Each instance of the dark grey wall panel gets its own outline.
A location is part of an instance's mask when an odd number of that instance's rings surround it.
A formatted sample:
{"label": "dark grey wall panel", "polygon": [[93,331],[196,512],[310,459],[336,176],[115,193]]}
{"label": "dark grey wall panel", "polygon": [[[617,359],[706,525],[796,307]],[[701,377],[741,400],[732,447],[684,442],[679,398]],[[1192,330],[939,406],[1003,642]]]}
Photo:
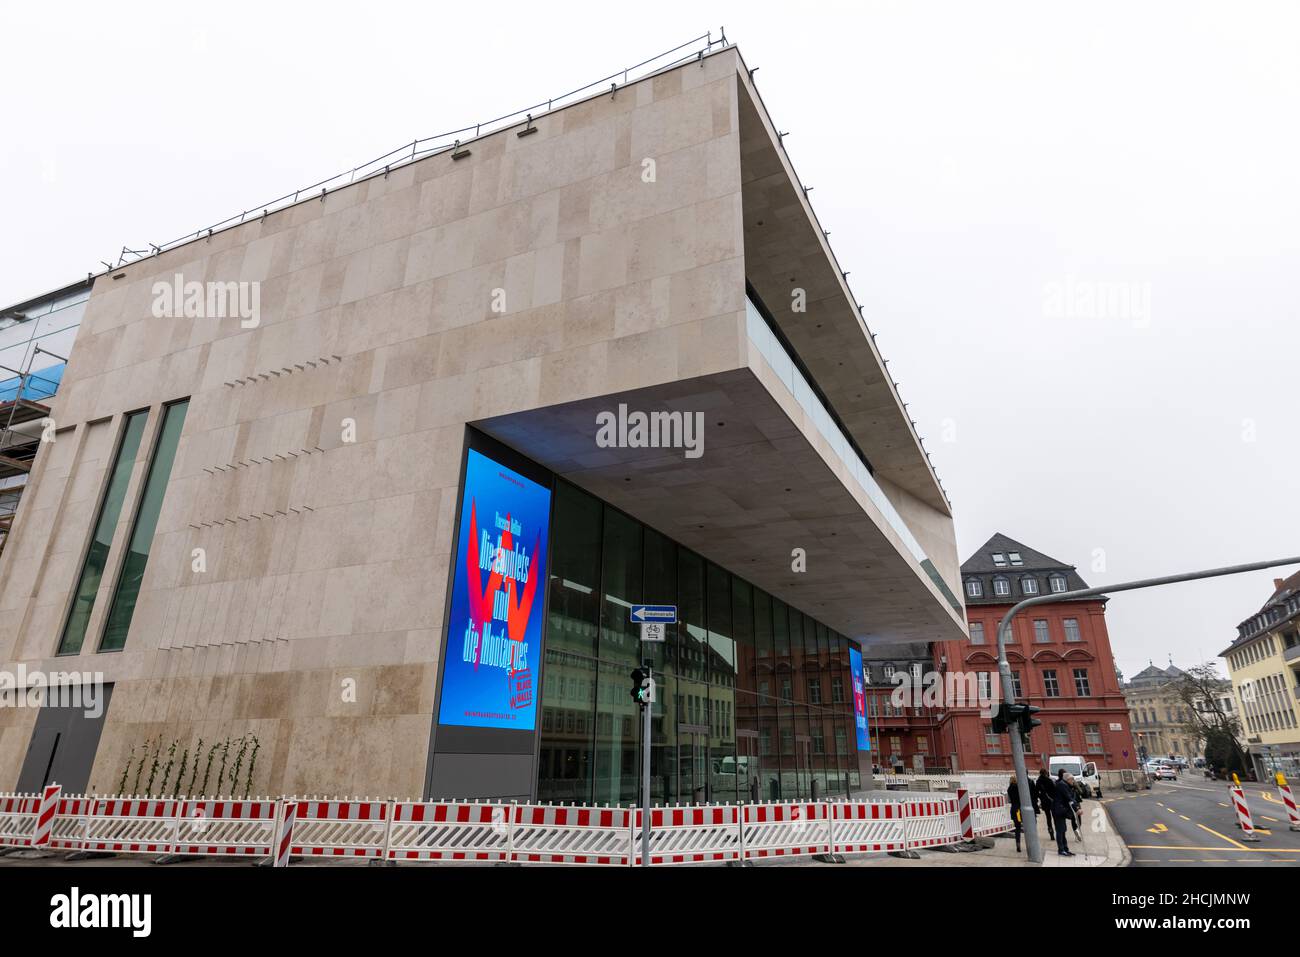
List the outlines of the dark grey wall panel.
{"label": "dark grey wall panel", "polygon": [[[84,793],[87,788],[104,722],[110,703],[113,686],[109,684],[102,688],[102,702],[97,716],[88,716],[82,707],[42,707],[39,711],[26,757],[18,780],[18,791],[40,791],[48,783],[59,783],[65,793]],[[97,790],[104,792],[112,789],[114,785],[108,782],[95,782]]]}

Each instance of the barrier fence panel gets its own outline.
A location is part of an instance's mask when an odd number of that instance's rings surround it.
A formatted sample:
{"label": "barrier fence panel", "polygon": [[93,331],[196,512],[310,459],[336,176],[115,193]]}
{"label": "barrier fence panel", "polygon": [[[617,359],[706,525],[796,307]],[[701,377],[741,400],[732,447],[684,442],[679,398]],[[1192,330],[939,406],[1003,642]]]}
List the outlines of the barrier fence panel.
{"label": "barrier fence panel", "polygon": [[825,854],[830,853],[830,805],[823,803],[791,803],[745,804],[742,809],[742,845],[745,859]]}
{"label": "barrier fence panel", "polygon": [[971,797],[973,833],[975,837],[989,836],[1013,830],[1014,826],[1011,817],[1010,805],[1005,794],[978,794]]}
{"label": "barrier fence panel", "polygon": [[337,801],[298,800],[290,850],[292,855],[346,857],[377,859],[383,856],[388,825],[388,801],[350,800]]}
{"label": "barrier fence panel", "polygon": [[930,800],[905,802],[905,831],[907,848],[912,849],[958,843],[962,833],[956,798],[948,798],[935,795]]}
{"label": "barrier fence panel", "polygon": [[[36,847],[42,808],[46,809],[46,845],[52,850],[195,856],[273,857],[282,867],[290,856],[400,860],[625,866],[641,863],[640,810],[625,808],[451,802],[177,799],[63,796],[56,791],[40,795],[0,794],[0,847]],[[1013,829],[1005,794],[926,794],[897,801],[802,802],[668,807],[651,809],[650,864],[716,863],[814,855],[886,852],[959,843],[964,835],[987,836]],[[961,818],[964,797],[969,816]]]}
{"label": "barrier fence panel", "polygon": [[48,847],[56,850],[75,851],[82,850],[87,836],[94,799],[83,797],[63,797],[59,800],[54,819]]}
{"label": "barrier fence panel", "polygon": [[393,807],[386,858],[391,861],[476,861],[503,862],[509,859],[512,806],[499,804],[472,804],[453,802],[396,802]]}
{"label": "barrier fence panel", "polygon": [[831,828],[833,836],[832,853],[843,854],[900,851],[906,849],[905,818],[906,803],[902,802],[847,802],[833,804]]}
{"label": "barrier fence panel", "polygon": [[188,856],[246,856],[271,857],[275,843],[276,801],[263,799],[254,800],[193,799],[181,801],[172,853]]}
{"label": "barrier fence panel", "polygon": [[640,848],[640,830],[634,834],[634,819],[640,815],[627,808],[575,807],[536,805],[519,805],[514,808],[513,822],[509,832],[510,860],[517,863],[575,864],[626,866],[631,862],[633,842]]}
{"label": "barrier fence panel", "polygon": [[93,800],[85,819],[81,850],[131,854],[162,854],[170,852],[175,839],[179,801],[167,799],[129,798],[103,798]]}
{"label": "barrier fence panel", "polygon": [[[740,816],[740,805],[710,805],[702,806],[651,808],[650,865],[726,862],[737,861],[742,858]],[[639,864],[642,859],[640,833],[642,811],[635,812],[633,862]]]}
{"label": "barrier fence panel", "polygon": [[0,846],[11,847],[30,847],[34,836],[41,799],[39,795],[29,794],[11,794],[0,797]]}

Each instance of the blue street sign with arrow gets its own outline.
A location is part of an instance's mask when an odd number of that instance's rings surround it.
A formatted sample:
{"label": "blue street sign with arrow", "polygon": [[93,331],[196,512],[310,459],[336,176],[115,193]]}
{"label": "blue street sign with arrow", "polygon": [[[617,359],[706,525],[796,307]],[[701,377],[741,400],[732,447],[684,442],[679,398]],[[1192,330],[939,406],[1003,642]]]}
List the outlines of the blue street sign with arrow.
{"label": "blue street sign with arrow", "polygon": [[677,609],[675,605],[632,605],[630,609],[630,621],[641,623],[647,622],[677,623]]}

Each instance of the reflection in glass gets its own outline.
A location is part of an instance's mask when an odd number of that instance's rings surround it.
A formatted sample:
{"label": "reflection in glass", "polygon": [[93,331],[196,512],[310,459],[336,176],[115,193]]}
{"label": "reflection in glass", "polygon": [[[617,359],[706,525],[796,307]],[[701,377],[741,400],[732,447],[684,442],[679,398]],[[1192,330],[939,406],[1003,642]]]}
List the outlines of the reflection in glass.
{"label": "reflection in glass", "polygon": [[74,597],[59,645],[58,654],[75,654],[80,652],[103,573],[106,566],[113,535],[119,520],[129,481],[147,418],[147,411],[140,411],[127,416],[93,534],[74,593]]}
{"label": "reflection in glass", "polygon": [[[540,800],[634,804],[640,799],[641,715],[630,694],[630,671],[644,655],[655,669],[657,692],[651,723],[652,800],[658,803],[808,799],[815,783],[819,796],[841,795],[859,783],[858,760],[848,688],[848,642],[819,622],[574,487],[558,481],[542,703],[539,791]],[[679,624],[668,626],[666,643],[640,647],[639,628],[629,621],[629,605],[641,602],[677,605]]]}
{"label": "reflection in glass", "polygon": [[130,537],[127,551],[107,618],[107,622],[99,651],[119,651],[124,647],[142,584],[151,546],[161,513],[163,502],[188,408],[188,399],[167,406]]}

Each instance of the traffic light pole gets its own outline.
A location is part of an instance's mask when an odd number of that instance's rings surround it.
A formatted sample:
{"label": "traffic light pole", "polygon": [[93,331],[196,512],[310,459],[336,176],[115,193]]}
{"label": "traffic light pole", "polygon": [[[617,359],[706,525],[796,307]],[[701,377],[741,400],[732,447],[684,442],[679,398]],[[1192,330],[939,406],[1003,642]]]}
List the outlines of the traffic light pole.
{"label": "traffic light pole", "polygon": [[[1015,704],[1014,688],[1006,648],[1011,636],[1011,622],[1016,614],[1027,607],[1060,601],[1106,595],[1111,593],[1262,570],[1280,566],[1300,564],[1300,556],[1282,559],[1134,581],[1062,593],[1053,593],[1025,599],[1011,607],[1001,621],[998,631],[998,655],[1001,696],[1007,704]],[[1028,856],[1032,863],[1042,863],[1043,856],[1036,827],[1032,816],[1026,817],[1026,812],[1032,811],[1024,752],[1019,727],[1010,732],[1013,765],[1017,777]]]}
{"label": "traffic light pole", "polygon": [[[650,826],[651,808],[650,803],[651,781],[651,746],[653,702],[641,703],[642,717],[643,766],[642,771],[642,831],[641,835],[642,855],[642,866],[649,866],[650,854]],[[647,674],[651,674],[651,666],[647,663],[642,665]]]}

